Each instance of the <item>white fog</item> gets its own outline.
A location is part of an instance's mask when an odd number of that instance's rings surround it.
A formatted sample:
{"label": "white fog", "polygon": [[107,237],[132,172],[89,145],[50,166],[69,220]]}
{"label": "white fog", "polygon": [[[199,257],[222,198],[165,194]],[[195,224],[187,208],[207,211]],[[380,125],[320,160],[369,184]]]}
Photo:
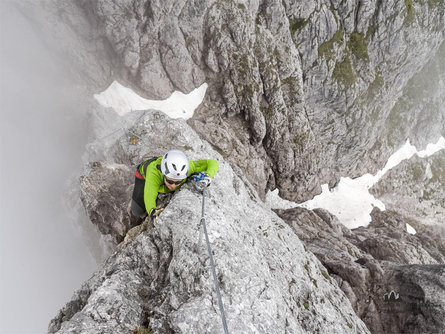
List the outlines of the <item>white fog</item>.
{"label": "white fog", "polygon": [[68,217],[64,201],[69,179],[79,171],[86,138],[85,110],[79,109],[75,88],[67,76],[67,72],[57,59],[49,53],[42,41],[24,17],[6,1],[0,1],[1,46],[0,55],[1,84],[0,127],[1,139],[0,250],[0,333],[45,333],[49,322],[77,288],[93,273],[96,265],[83,240]]}

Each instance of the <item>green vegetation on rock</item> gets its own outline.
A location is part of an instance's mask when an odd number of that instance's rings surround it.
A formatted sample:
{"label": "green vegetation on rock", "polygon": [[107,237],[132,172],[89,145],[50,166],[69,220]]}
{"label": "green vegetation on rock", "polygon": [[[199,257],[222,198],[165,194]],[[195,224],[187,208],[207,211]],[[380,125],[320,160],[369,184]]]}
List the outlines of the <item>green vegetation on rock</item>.
{"label": "green vegetation on rock", "polygon": [[443,0],[428,0],[427,2],[430,8],[431,7],[440,7],[444,5],[445,1]]}
{"label": "green vegetation on rock", "polygon": [[413,179],[417,182],[418,182],[423,178],[424,174],[424,169],[420,163],[416,163],[418,164],[413,164],[411,167],[411,174],[413,175]]}
{"label": "green vegetation on rock", "polygon": [[379,74],[376,74],[374,81],[369,85],[368,92],[368,96],[369,98],[373,98],[377,95],[380,90],[384,85],[384,81],[383,77]]}
{"label": "green vegetation on rock", "polygon": [[330,281],[330,277],[329,274],[324,271],[321,272],[321,273],[324,278]]}
{"label": "green vegetation on rock", "polygon": [[415,21],[416,14],[413,2],[413,0],[405,0],[404,3],[405,3],[406,15],[404,23],[409,25],[410,24]]}
{"label": "green vegetation on rock", "polygon": [[325,57],[327,60],[332,59],[335,49],[335,44],[339,44],[344,42],[344,34],[343,30],[336,30],[338,31],[334,34],[333,38],[328,41],[321,44],[318,49],[318,53],[319,57]]}
{"label": "green vegetation on rock", "polygon": [[305,27],[309,21],[301,18],[290,18],[289,21],[289,28],[292,38],[296,32],[299,31]]}
{"label": "green vegetation on rock", "polygon": [[356,80],[354,73],[353,73],[351,61],[349,57],[348,56],[341,62],[337,63],[333,72],[333,78],[338,82],[342,84],[347,88],[355,84]]}
{"label": "green vegetation on rock", "polygon": [[367,39],[371,38],[374,34],[376,30],[376,26],[374,25],[370,25],[368,28],[367,32],[366,33],[365,39]]}
{"label": "green vegetation on rock", "polygon": [[364,36],[363,33],[354,32],[350,35],[350,39],[347,44],[348,46],[351,50],[354,55],[359,59],[369,59],[367,44]]}

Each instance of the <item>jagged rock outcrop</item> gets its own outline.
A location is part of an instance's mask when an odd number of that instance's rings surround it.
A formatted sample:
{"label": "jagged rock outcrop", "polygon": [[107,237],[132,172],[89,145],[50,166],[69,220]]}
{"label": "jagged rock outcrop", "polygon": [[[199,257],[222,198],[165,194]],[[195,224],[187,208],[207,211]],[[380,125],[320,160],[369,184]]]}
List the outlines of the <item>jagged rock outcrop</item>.
{"label": "jagged rock outcrop", "polygon": [[[122,200],[130,198],[133,190],[133,169],[123,164],[92,162],[89,167],[88,173],[80,177],[79,181],[81,190],[80,197],[92,223],[97,226],[101,234],[111,236],[116,244],[121,242],[129,229],[135,225],[138,221],[129,215],[128,201]],[[112,183],[105,181],[111,179],[115,181]],[[99,183],[102,187],[96,187]]]}
{"label": "jagged rock outcrop", "polygon": [[[444,137],[445,111],[445,64],[443,60],[445,59],[445,44],[443,41],[435,57],[430,60],[423,68],[410,79],[404,88],[402,96],[397,100],[388,117],[384,131],[385,133],[382,137],[388,142],[388,146],[392,146],[402,138],[410,138],[410,141],[417,147],[424,147],[428,144],[437,142],[439,133]],[[411,126],[407,127],[408,122]]]}
{"label": "jagged rock outcrop", "polygon": [[340,224],[336,217],[321,208],[311,211],[301,208],[275,211],[285,220],[310,251],[314,253],[327,269],[330,276],[334,277],[351,302],[356,312],[366,324],[372,333],[435,333],[444,327],[445,305],[444,301],[445,267],[445,243],[441,234],[427,233],[409,234],[406,230],[406,220],[395,212],[382,212],[375,208],[372,213],[372,221],[369,226],[351,230]]}
{"label": "jagged rock outcrop", "polygon": [[410,159],[403,161],[397,166],[384,175],[380,181],[369,190],[383,202],[388,210],[393,210],[398,212],[404,216],[408,223],[421,230],[423,224],[434,225],[441,225],[445,220],[445,150],[442,150],[428,157],[421,158],[416,155]]}
{"label": "jagged rock outcrop", "polygon": [[[335,184],[340,175],[358,176],[365,172],[375,172],[393,151],[405,141],[407,135],[412,136],[415,143],[423,145],[426,140],[436,140],[445,131],[443,119],[445,115],[443,89],[444,76],[442,56],[445,33],[443,1],[416,2],[397,0],[367,3],[317,1],[311,3],[291,1],[199,1],[96,0],[75,2],[83,10],[93,31],[92,38],[106,46],[115,65],[115,74],[146,97],[165,98],[174,90],[188,92],[206,82],[210,85],[204,104],[189,123],[227,159],[239,165],[262,197],[265,190],[277,187],[285,198],[299,201],[310,198],[319,191],[322,183]],[[427,75],[431,83],[430,98],[418,100],[418,94],[411,95],[412,88]],[[427,138],[421,138],[418,132],[426,127],[431,130]],[[435,111],[429,110],[434,99]],[[416,108],[404,109],[407,104]],[[433,58],[441,44],[441,51]]]}
{"label": "jagged rock outcrop", "polygon": [[[206,218],[229,328],[232,333],[305,333],[310,332],[369,333],[368,329],[355,314],[347,298],[312,253],[307,252],[295,233],[273,212],[261,200],[253,188],[238,169],[238,173],[182,120],[172,120],[160,112],[131,113],[128,118],[136,120],[126,133],[109,142],[119,152],[125,152],[116,160],[127,159],[128,165],[148,154],[158,153],[154,148],[164,151],[172,146],[184,149],[190,159],[215,158],[220,162],[220,169],[209,189],[206,199]],[[205,244],[200,233],[201,195],[190,185],[184,185],[173,197],[153,228],[143,232],[124,248],[111,256],[99,271],[76,292],[71,300],[50,324],[49,333],[127,333],[139,328],[150,328],[153,333],[223,333],[217,305]],[[103,173],[89,181],[88,188],[107,189],[118,191],[111,185],[117,182],[113,174]],[[124,204],[102,209],[124,211]],[[101,211],[101,206],[96,205],[90,215]],[[126,202],[130,198],[116,198],[117,203]],[[139,141],[131,140],[130,132],[138,136]],[[109,162],[114,155],[107,155]]]}
{"label": "jagged rock outcrop", "polygon": [[[444,69],[443,64],[445,30],[443,1],[416,2],[397,0],[381,3],[330,2],[325,0],[310,3],[291,1],[228,1],[206,0],[197,2],[132,0],[51,1],[36,4],[24,3],[19,6],[36,27],[58,43],[53,43],[79,81],[97,90],[117,79],[149,98],[166,98],[174,89],[186,93],[206,82],[209,86],[204,103],[189,123],[227,159],[241,167],[261,197],[267,189],[279,188],[281,196],[296,201],[308,200],[320,191],[320,184],[327,183],[332,187],[341,176],[355,177],[382,167],[388,156],[410,136],[415,144],[424,145],[428,141],[436,141],[445,131]],[[429,136],[421,137],[426,128]]]}
{"label": "jagged rock outcrop", "polygon": [[[398,171],[405,181],[408,174],[419,175],[427,190],[404,185],[390,172],[376,188],[389,209],[392,201],[395,211],[373,212],[373,221],[368,228],[347,231],[328,213],[291,210],[278,213],[289,223],[289,227],[260,201],[267,189],[279,188],[282,197],[298,201],[311,198],[323,183],[335,184],[340,175],[357,176],[382,166],[387,157],[409,137],[417,145],[436,140],[445,130],[444,64],[444,1],[328,2],[269,1],[99,0],[24,2],[23,3],[17,4],[37,29],[58,42],[47,44],[60,54],[81,86],[86,84],[88,93],[102,91],[114,78],[124,82],[146,97],[165,98],[175,89],[186,93],[206,82],[209,86],[204,102],[189,123],[216,151],[212,150],[184,121],[167,119],[161,112],[132,113],[122,120],[111,111],[99,110],[99,139],[87,147],[89,168],[81,180],[83,202],[94,225],[118,244],[130,228],[141,221],[132,220],[127,210],[132,186],[132,168],[144,158],[161,154],[173,146],[184,149],[190,158],[215,157],[223,163],[209,195],[208,221],[230,324],[235,332],[365,332],[369,331],[355,314],[345,296],[372,332],[434,332],[444,326],[443,288],[444,238],[440,227],[422,227],[425,217],[413,210],[421,199],[429,220],[435,208],[443,207],[443,179],[430,177],[434,160],[418,165],[423,174],[402,166]],[[149,326],[155,332],[221,332],[205,250],[198,246],[199,196],[187,186],[175,195],[156,225],[114,254],[94,276],[81,287],[50,325],[50,332],[117,333]],[[321,264],[302,246],[297,236],[314,252],[335,280],[331,279]],[[413,196],[405,199],[400,209],[395,205],[401,190]],[[405,222],[414,226],[419,233],[414,236],[405,234]],[[421,138],[426,128],[429,136]]]}
{"label": "jagged rock outcrop", "polygon": [[407,223],[411,222],[396,211],[381,211],[375,208],[371,214],[372,222],[366,227],[360,227],[354,230],[354,234],[358,240],[355,243],[358,247],[376,259],[406,264],[445,264],[445,239],[443,238],[445,231],[442,225],[426,226],[413,236],[407,232]]}

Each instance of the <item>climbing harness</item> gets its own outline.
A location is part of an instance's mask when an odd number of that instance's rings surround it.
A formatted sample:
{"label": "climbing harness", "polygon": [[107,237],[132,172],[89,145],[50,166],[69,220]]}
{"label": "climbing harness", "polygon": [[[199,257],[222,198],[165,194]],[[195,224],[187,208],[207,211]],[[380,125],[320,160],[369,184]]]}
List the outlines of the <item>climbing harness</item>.
{"label": "climbing harness", "polygon": [[205,220],[205,195],[206,185],[198,181],[193,183],[198,184],[196,189],[199,189],[199,183],[201,183],[202,188],[201,188],[203,196],[202,199],[202,209],[201,224],[203,227],[209,255],[210,260],[210,264],[214,280],[215,288],[218,300],[219,307],[221,315],[224,331],[225,334],[229,334],[226,319],[224,309],[221,297],[219,285],[218,281],[214,262],[211,248],[208,236]]}

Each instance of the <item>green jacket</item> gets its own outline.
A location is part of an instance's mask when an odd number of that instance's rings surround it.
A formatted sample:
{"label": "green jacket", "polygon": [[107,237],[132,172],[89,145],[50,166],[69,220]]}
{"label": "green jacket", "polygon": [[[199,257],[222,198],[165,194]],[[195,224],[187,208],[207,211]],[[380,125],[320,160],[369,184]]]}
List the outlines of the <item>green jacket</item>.
{"label": "green jacket", "polygon": [[[158,193],[168,193],[178,189],[186,182],[187,178],[183,180],[179,186],[173,190],[170,190],[164,183],[163,175],[160,169],[160,165],[163,157],[160,157],[147,166],[146,173],[144,170],[144,166],[142,165],[139,171],[145,178],[144,195],[144,201],[146,210],[149,214],[153,208],[156,208],[156,202]],[[216,174],[219,168],[218,161],[211,159],[206,160],[199,160],[189,161],[189,166],[188,177],[193,174],[199,172],[206,172],[212,179]]]}

